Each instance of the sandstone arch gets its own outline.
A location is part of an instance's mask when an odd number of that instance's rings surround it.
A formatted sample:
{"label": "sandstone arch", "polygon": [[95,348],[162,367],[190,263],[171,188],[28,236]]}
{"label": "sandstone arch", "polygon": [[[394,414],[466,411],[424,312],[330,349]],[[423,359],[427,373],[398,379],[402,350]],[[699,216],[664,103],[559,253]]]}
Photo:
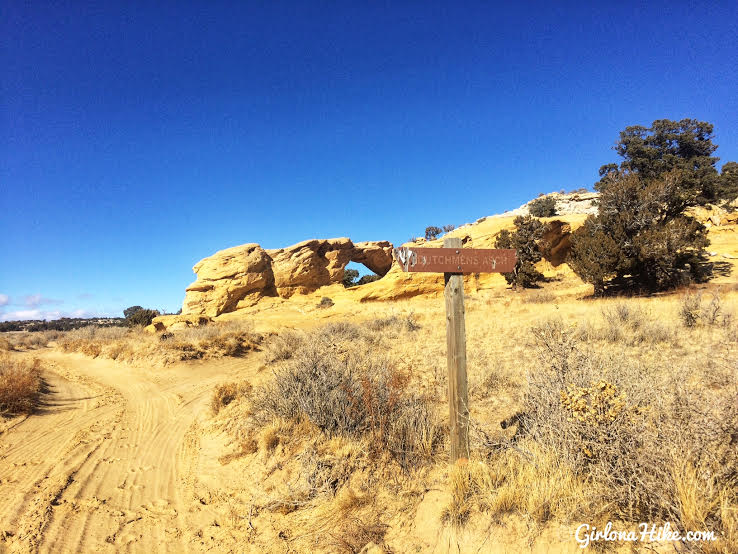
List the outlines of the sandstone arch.
{"label": "sandstone arch", "polygon": [[193,269],[198,279],[187,288],[182,313],[204,315],[212,317],[244,307],[251,306],[264,296],[278,296],[287,298],[295,294],[307,294],[323,286],[342,282],[347,264],[352,261],[362,264],[379,275],[386,275],[392,264],[392,244],[387,241],[367,241],[354,244],[349,238],[343,238],[307,240],[285,248],[265,250],[255,243],[246,244],[220,251],[196,264]]}

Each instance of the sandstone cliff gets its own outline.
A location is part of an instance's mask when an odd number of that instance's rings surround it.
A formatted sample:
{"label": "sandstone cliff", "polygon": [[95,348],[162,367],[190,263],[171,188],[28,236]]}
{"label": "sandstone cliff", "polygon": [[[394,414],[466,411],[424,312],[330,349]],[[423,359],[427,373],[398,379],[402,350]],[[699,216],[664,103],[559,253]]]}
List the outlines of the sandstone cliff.
{"label": "sandstone cliff", "polygon": [[198,279],[187,288],[182,313],[186,315],[202,315],[213,317],[255,304],[261,297],[272,296],[288,298],[294,294],[307,294],[321,287],[343,281],[345,266],[351,261],[361,263],[379,275],[385,275],[392,264],[392,245],[386,241],[354,243],[347,238],[305,240],[287,248],[266,250],[254,243],[238,246],[220,251],[200,261],[192,268]]}
{"label": "sandstone cliff", "polygon": [[[250,243],[220,251],[198,262],[193,269],[198,279],[187,288],[182,312],[184,316],[200,316],[213,317],[251,307],[266,297],[287,299],[296,294],[305,296],[323,287],[342,282],[347,264],[352,261],[363,264],[377,274],[385,277],[378,281],[350,291],[355,301],[389,300],[436,293],[442,289],[442,275],[403,273],[393,262],[391,245],[388,241],[353,242],[348,238],[307,240],[285,248],[264,250],[259,244]],[[563,265],[570,246],[570,232],[590,213],[594,212],[597,193],[581,192],[569,194],[551,193],[556,200],[557,210],[565,219],[549,218],[550,227],[545,239],[547,246],[546,264],[551,268]],[[494,247],[494,239],[502,228],[511,228],[514,216],[528,214],[528,203],[517,209],[500,215],[480,219],[476,223],[463,225],[448,235],[462,237],[465,247],[488,248]],[[475,285],[501,279],[499,275],[474,276]],[[415,243],[430,246],[441,246],[442,240],[427,242],[419,238]]]}

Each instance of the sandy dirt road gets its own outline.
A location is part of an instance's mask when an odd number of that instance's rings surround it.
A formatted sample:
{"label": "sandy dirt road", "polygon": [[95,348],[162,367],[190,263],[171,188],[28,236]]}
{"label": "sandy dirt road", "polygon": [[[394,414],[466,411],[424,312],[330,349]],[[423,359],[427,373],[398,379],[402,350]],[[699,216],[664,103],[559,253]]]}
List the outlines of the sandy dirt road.
{"label": "sandy dirt road", "polygon": [[0,422],[0,552],[90,552],[113,551],[179,552],[204,550],[196,531],[210,516],[194,492],[200,463],[199,426],[206,416],[213,386],[236,374],[241,378],[256,371],[256,361],[249,358],[183,364],[164,368],[149,369],[48,350],[34,353],[45,365],[44,377],[48,385],[40,411],[32,416]]}

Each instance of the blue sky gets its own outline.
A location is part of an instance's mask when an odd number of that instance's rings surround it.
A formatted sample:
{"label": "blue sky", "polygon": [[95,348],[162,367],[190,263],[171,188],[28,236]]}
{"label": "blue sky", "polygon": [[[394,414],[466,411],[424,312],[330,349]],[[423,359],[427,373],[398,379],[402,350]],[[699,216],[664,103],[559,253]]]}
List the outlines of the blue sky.
{"label": "blue sky", "polygon": [[429,225],[460,224],[519,206],[539,193],[592,185],[600,165],[617,160],[611,147],[624,126],[691,117],[713,123],[721,162],[738,159],[738,17],[735,2],[670,2],[571,3],[563,2],[158,2],[152,7],[139,2],[2,2],[0,29],[0,189],[3,215],[0,219],[0,319],[119,313],[132,303],[173,311],[179,308],[196,262],[220,249],[249,241],[271,249],[316,236],[403,242]]}

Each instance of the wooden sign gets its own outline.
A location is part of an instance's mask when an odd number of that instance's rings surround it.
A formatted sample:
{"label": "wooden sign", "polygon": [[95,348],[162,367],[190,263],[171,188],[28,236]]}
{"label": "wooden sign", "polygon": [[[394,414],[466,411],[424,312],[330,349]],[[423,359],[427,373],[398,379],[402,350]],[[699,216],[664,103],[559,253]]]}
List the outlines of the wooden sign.
{"label": "wooden sign", "polygon": [[446,238],[444,242],[444,248],[423,248],[403,247],[395,249],[395,258],[405,272],[433,272],[444,273],[445,283],[445,297],[447,328],[447,350],[450,456],[451,463],[469,458],[469,416],[464,307],[463,273],[504,272],[513,272],[516,262],[516,251],[508,249],[463,249],[461,238]]}
{"label": "wooden sign", "polygon": [[516,251],[511,249],[475,249],[453,248],[421,248],[401,247],[395,249],[395,257],[403,271],[410,272],[463,273],[480,273],[495,272],[508,273],[513,271],[516,263]]}

